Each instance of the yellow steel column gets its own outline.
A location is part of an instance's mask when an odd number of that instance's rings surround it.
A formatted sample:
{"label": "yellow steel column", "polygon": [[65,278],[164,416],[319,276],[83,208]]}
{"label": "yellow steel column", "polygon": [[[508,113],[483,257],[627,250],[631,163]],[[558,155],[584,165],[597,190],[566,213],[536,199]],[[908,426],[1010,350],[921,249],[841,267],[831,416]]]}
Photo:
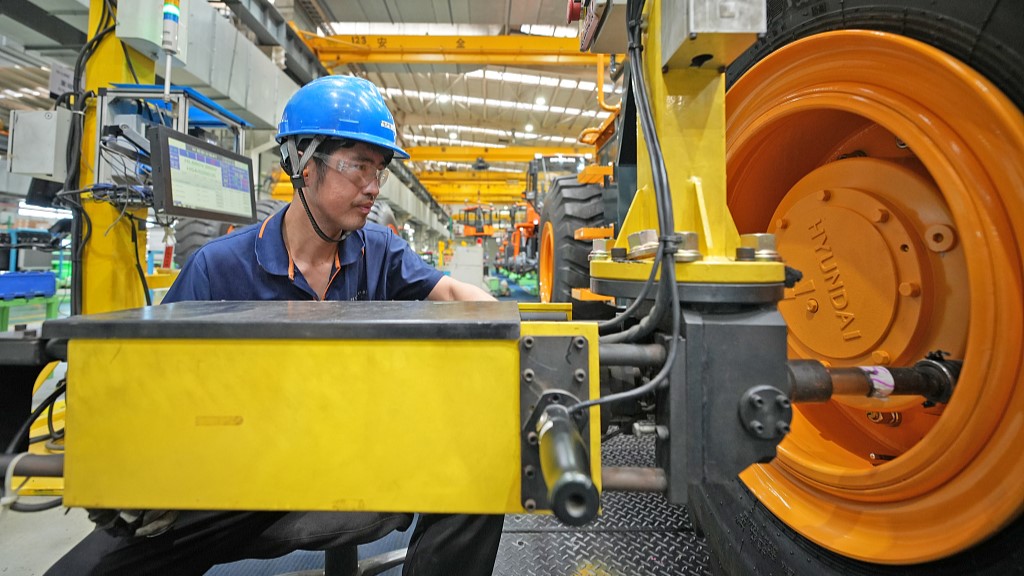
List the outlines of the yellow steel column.
{"label": "yellow steel column", "polygon": [[[784,265],[774,262],[737,262],[733,260],[740,238],[726,202],[725,108],[725,75],[715,67],[707,69],[684,66],[661,71],[662,30],[660,0],[653,0],[647,4],[649,26],[644,37],[643,73],[647,83],[653,118],[666,165],[672,198],[675,231],[691,231],[699,233],[702,261],[676,264],[677,281],[686,282],[721,283],[779,283],[784,279]],[[615,242],[615,247],[628,247],[627,235],[640,230],[658,228],[649,150],[642,136],[637,137],[637,193]],[[590,267],[592,278],[643,281],[649,276],[650,260],[643,264],[593,260]]]}
{"label": "yellow steel column", "polygon": [[[701,249],[706,257],[731,257],[739,243],[738,233],[727,208],[726,200],[725,139],[725,75],[716,69],[677,68],[662,72],[660,58],[662,37],[661,0],[648,2],[649,26],[644,43],[644,67],[655,124],[667,165],[673,200],[675,226],[677,230],[698,232],[701,237]],[[642,137],[638,139],[638,187],[653,187],[648,148]]]}
{"label": "yellow steel column", "polygon": [[[138,235],[139,251],[136,255],[131,238],[132,221],[124,218],[111,228],[121,211],[110,204],[91,200],[87,197],[82,204],[91,221],[92,233],[84,248],[82,268],[83,285],[82,310],[84,314],[98,313],[140,306],[145,302],[141,282],[135,269],[135,257],[139,258],[145,263],[147,234],[143,228]],[[124,52],[115,36],[112,32],[98,46],[88,62],[85,71],[86,90],[97,91],[114,83],[134,83]],[[94,184],[93,164],[96,154],[97,115],[94,102],[87,107],[82,138],[79,185],[83,188]],[[141,83],[152,83],[155,79],[153,61],[128,48],[135,69]],[[96,33],[105,0],[90,0],[89,32],[90,38]],[[136,218],[145,219],[147,210],[136,209],[128,211]]]}

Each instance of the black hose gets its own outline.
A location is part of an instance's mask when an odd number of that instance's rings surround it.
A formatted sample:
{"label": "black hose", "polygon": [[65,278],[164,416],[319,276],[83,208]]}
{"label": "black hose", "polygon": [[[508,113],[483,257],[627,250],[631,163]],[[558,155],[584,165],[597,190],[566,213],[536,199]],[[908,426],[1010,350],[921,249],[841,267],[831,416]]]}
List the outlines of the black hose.
{"label": "black hose", "polygon": [[599,323],[598,326],[599,334],[604,335],[621,326],[630,318],[634,315],[641,305],[645,302],[647,295],[654,283],[662,257],[662,253],[660,249],[656,255],[651,271],[640,292],[629,306],[622,312],[613,318]]}
{"label": "black hose", "polygon": [[[629,51],[631,62],[638,63],[638,73],[631,74],[636,99],[637,109],[645,141],[647,142],[652,170],[659,224],[661,232],[660,249],[663,253],[661,283],[654,309],[644,319],[651,328],[661,323],[665,299],[669,300],[672,319],[671,339],[665,363],[660,371],[649,382],[635,389],[575,404],[570,410],[576,412],[592,406],[622,402],[642,397],[654,391],[668,382],[668,376],[676,359],[681,331],[681,309],[676,291],[675,260],[676,242],[674,236],[674,218],[665,162],[651,112],[649,96],[642,69],[641,20],[645,0],[628,0],[627,9],[630,40]],[[607,336],[601,338],[601,342],[614,341]]]}
{"label": "black hose", "polygon": [[38,512],[53,509],[62,506],[63,502],[62,498],[55,498],[44,502],[36,503],[24,503],[16,501],[9,506],[12,511],[29,513],[32,512]]}
{"label": "black hose", "polygon": [[3,454],[14,454],[21,439],[26,436],[33,422],[41,416],[43,412],[61,396],[66,390],[66,386],[59,385],[32,413],[15,434],[6,448]]}

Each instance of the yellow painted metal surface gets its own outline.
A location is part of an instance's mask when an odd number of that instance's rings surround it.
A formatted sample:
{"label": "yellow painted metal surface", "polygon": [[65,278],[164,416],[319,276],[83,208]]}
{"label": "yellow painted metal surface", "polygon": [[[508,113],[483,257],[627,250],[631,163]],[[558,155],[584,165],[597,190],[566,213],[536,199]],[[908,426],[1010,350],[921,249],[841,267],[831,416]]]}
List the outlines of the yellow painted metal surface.
{"label": "yellow painted metal surface", "polygon": [[615,299],[614,297],[601,295],[597,294],[586,288],[571,288],[571,295],[574,300],[581,301],[586,301],[609,302],[614,303]]}
{"label": "yellow painted metal surface", "polygon": [[146,276],[148,285],[151,290],[156,289],[170,288],[180,271],[176,269],[157,268],[154,273]]}
{"label": "yellow painted metal surface", "polygon": [[614,222],[606,227],[584,228],[579,228],[573,231],[573,236],[575,240],[590,241],[597,239],[610,239],[614,237]]}
{"label": "yellow painted metal surface", "polygon": [[520,312],[562,312],[566,314],[566,321],[572,321],[572,307],[571,303],[553,303],[531,302],[519,302],[518,305]]}
{"label": "yellow painted metal surface", "polygon": [[[703,261],[676,265],[677,280],[681,282],[742,283],[775,283],[784,281],[784,267],[781,263],[737,262],[732,260],[739,245],[739,236],[726,202],[725,123],[725,77],[716,69],[679,68],[662,71],[658,58],[645,58],[644,66],[657,133],[666,159],[669,184],[672,196],[675,231],[696,231],[700,238],[700,250],[704,257]],[[638,189],[614,245],[628,249],[628,236],[638,230],[659,229],[648,146],[643,138],[638,138]],[[650,273],[651,261],[623,263],[608,261],[592,261],[590,271],[593,278],[644,281]],[[659,18],[652,18],[646,39],[645,54],[660,54],[661,23]],[[648,4],[649,13],[658,14],[660,0]]]}
{"label": "yellow painted metal surface", "polygon": [[388,63],[425,64],[475,64],[507,66],[593,66],[608,56],[580,53],[577,39],[519,35],[514,36],[442,36],[408,35],[342,35],[322,37],[306,32],[300,32],[307,45],[314,51],[325,67],[331,68],[354,63],[380,64]]}
{"label": "yellow painted metal surface", "polygon": [[[85,200],[84,207],[91,221],[92,233],[83,253],[83,313],[91,314],[135,307],[145,304],[143,289],[135,268],[136,257],[144,262],[147,236],[144,229],[138,232],[138,251],[133,245],[131,238],[131,220],[123,217],[117,225],[111,226],[122,212],[111,204]],[[124,51],[114,35],[110,34],[98,46],[88,62],[85,71],[86,89],[95,91],[115,83],[136,83],[127,65]],[[95,106],[91,103],[86,110],[81,151],[80,187],[85,187],[94,184],[93,161],[96,155],[96,119]],[[152,83],[155,79],[153,62],[127,47],[140,83]],[[97,27],[104,0],[91,0],[88,31],[91,38]],[[128,210],[131,215],[144,220],[146,216],[146,209]]]}
{"label": "yellow painted metal surface", "polygon": [[424,186],[440,203],[493,202],[513,203],[522,199],[522,194],[526,186],[516,181],[513,185],[503,182],[485,181],[474,183],[445,183],[436,181],[426,182],[421,182]]}
{"label": "yellow painted metal surface", "polygon": [[588,147],[544,147],[512,146],[502,148],[496,147],[425,146],[424,146],[406,148],[412,160],[417,162],[430,160],[454,162],[472,162],[479,158],[492,162],[528,162],[534,159],[538,153],[547,156],[563,155],[568,156],[581,156],[593,151]]}
{"label": "yellow painted metal surface", "polygon": [[[690,263],[676,263],[677,282],[709,283],[782,283],[785,275],[783,263],[775,262],[736,262],[724,260],[707,260]],[[595,260],[591,262],[591,277],[621,280],[646,281],[649,276],[653,260],[629,262],[599,261]],[[660,270],[657,276],[660,278]]]}
{"label": "yellow painted metal surface", "polygon": [[280,201],[289,202],[293,199],[294,191],[290,178],[282,169],[276,168],[273,171],[273,183],[271,187],[270,194],[271,198]]}
{"label": "yellow painted metal surface", "polygon": [[[472,341],[256,340],[77,340],[70,342],[68,434],[65,502],[71,506],[190,509],[357,510],[475,513],[524,512],[520,503],[519,345],[517,340]],[[561,323],[523,323],[522,335],[585,335],[590,342],[591,394],[599,393],[596,324]],[[594,470],[600,470],[598,410],[592,410],[591,444]]]}
{"label": "yellow painted metal surface", "polygon": [[592,164],[585,167],[577,176],[577,180],[581,183],[603,184],[605,178],[614,178],[614,169],[610,166],[605,166]]}
{"label": "yellow painted metal surface", "polygon": [[[659,58],[644,58],[644,66],[656,128],[662,149],[666,154],[669,182],[673,198],[673,212],[676,230],[695,231],[701,235],[701,250],[706,257],[732,257],[739,243],[738,232],[726,205],[725,132],[725,76],[715,68],[707,70],[685,67],[662,73]],[[647,145],[642,138],[638,138],[638,187],[654,187]],[[661,22],[658,17],[650,20],[645,54],[661,54]],[[657,228],[656,220],[635,228],[624,223],[623,232],[627,234],[642,228]],[[659,9],[660,0],[648,4],[651,12]]]}
{"label": "yellow painted metal surface", "polygon": [[525,172],[521,174],[504,172],[471,171],[450,170],[452,171],[422,171],[416,173],[418,179],[425,185],[432,183],[471,184],[484,182],[519,183],[524,181]]}

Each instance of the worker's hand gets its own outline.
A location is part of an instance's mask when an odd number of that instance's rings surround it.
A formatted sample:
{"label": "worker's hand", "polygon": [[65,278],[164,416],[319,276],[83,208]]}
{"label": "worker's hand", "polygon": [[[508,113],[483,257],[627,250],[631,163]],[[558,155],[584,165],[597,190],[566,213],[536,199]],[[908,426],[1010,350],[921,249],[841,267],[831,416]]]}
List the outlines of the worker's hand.
{"label": "worker's hand", "polygon": [[178,516],[178,511],[158,510],[126,510],[92,509],[89,513],[89,517],[98,527],[107,531],[116,536],[127,537],[151,537],[160,535],[170,529]]}

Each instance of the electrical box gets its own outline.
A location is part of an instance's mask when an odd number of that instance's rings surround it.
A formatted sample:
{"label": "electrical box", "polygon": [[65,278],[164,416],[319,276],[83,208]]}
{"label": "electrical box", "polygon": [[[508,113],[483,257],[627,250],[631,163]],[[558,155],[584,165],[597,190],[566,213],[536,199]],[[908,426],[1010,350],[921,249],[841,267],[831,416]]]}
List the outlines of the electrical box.
{"label": "electrical box", "polygon": [[766,0],[663,0],[661,4],[662,48],[662,67],[677,68],[693,66],[715,68],[727,66],[752,44],[759,34],[764,34],[767,29],[767,17]]}
{"label": "electrical box", "polygon": [[597,54],[622,54],[626,52],[628,47],[628,42],[626,16],[626,0],[592,0],[583,3],[580,18],[580,50]]}
{"label": "electrical box", "polygon": [[67,148],[72,116],[72,112],[64,107],[53,110],[35,111],[27,111],[15,110],[11,112],[9,127],[10,136],[8,145],[9,159],[7,166],[9,172],[57,182],[64,182],[67,174]]}
{"label": "electrical box", "polygon": [[[117,38],[151,59],[162,62],[165,57],[162,46],[164,0],[131,0],[133,1],[119,3],[117,15],[116,32]],[[189,0],[180,0],[179,5],[180,12],[178,30],[178,42],[177,53],[172,55],[172,64],[177,67],[186,66],[189,41],[188,38]]]}

